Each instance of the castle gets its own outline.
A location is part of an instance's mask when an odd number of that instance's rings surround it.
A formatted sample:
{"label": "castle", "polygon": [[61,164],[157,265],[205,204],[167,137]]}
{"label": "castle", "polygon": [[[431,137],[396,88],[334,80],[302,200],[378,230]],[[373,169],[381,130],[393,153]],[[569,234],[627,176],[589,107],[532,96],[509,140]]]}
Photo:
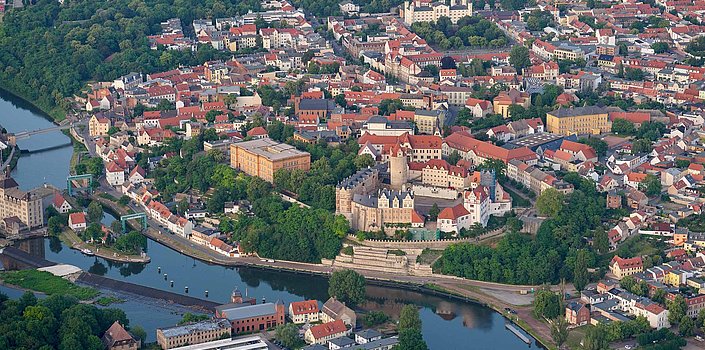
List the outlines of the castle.
{"label": "castle", "polygon": [[410,25],[416,22],[436,22],[440,17],[444,16],[449,18],[453,24],[456,24],[460,18],[467,16],[472,16],[472,3],[467,0],[452,0],[449,6],[444,2],[432,2],[429,0],[404,1],[401,15],[407,25]]}

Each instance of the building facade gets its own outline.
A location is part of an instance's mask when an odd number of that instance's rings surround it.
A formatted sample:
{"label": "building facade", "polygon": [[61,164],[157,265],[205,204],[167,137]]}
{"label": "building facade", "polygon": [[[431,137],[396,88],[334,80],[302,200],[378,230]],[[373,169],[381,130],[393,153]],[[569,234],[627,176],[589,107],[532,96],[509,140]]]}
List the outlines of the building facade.
{"label": "building facade", "polygon": [[266,181],[272,183],[274,179],[274,173],[280,169],[292,170],[296,169],[307,171],[310,169],[310,154],[307,152],[299,151],[293,146],[277,142],[267,138],[231,144],[230,147],[230,163],[231,167],[242,171],[249,175],[259,177]]}
{"label": "building facade", "polygon": [[21,191],[17,182],[6,173],[0,181],[0,218],[5,219],[16,217],[25,225],[29,228],[41,227],[44,223],[43,216],[42,200],[39,196],[32,192]]}
{"label": "building facade", "polygon": [[166,328],[161,328],[156,330],[157,342],[161,348],[165,350],[179,347],[187,345],[191,345],[203,343],[221,339],[226,336],[231,337],[231,326],[227,319],[216,318],[195,323]]}
{"label": "building facade", "polygon": [[594,106],[584,106],[586,107],[561,108],[547,113],[546,117],[547,131],[553,133],[562,135],[583,134],[597,134],[610,131],[610,127],[608,121],[608,113],[606,109]]}

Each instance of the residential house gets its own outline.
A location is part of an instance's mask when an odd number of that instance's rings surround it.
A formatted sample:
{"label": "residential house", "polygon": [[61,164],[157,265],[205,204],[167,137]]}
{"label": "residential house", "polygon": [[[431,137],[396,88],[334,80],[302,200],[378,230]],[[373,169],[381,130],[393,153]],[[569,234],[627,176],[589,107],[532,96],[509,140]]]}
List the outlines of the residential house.
{"label": "residential house", "polygon": [[61,214],[67,214],[72,208],[72,207],[68,201],[66,201],[64,197],[58,192],[56,192],[52,201],[52,206]]}
{"label": "residential house", "polygon": [[624,277],[632,275],[643,271],[644,270],[642,258],[641,257],[629,258],[622,258],[618,256],[614,256],[610,263],[610,270],[615,277],[620,280]]}
{"label": "residential house", "polygon": [[590,322],[590,310],[589,305],[585,304],[575,301],[571,301],[566,305],[565,310],[565,318],[568,324],[572,326],[581,326],[586,324]]}
{"label": "residential house", "polygon": [[136,339],[116,320],[104,334],[101,340],[107,350],[136,350],[140,348],[142,342],[138,339]]}
{"label": "residential house", "polygon": [[293,323],[297,324],[308,323],[313,323],[318,322],[320,317],[320,313],[317,300],[309,300],[305,301],[293,302],[289,305],[289,316]]}
{"label": "residential house", "polygon": [[347,325],[341,320],[336,320],[334,321],[328,322],[310,327],[305,333],[304,336],[305,341],[309,344],[324,344],[333,339],[349,335],[351,332]]}
{"label": "residential house", "polygon": [[354,329],[356,326],[356,316],[355,312],[344,304],[333,297],[331,297],[324,304],[321,310],[321,321],[325,323],[337,320],[341,320],[348,326]]}
{"label": "residential house", "polygon": [[69,228],[70,228],[75,231],[85,230],[87,226],[87,222],[85,214],[82,212],[79,212],[75,213],[71,213],[69,216],[68,222]]}

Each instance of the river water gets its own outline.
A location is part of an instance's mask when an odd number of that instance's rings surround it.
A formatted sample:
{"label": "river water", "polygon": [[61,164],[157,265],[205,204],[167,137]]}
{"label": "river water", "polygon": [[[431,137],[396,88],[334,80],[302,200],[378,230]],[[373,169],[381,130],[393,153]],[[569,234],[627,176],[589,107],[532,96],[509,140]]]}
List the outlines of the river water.
{"label": "river water", "polygon": [[[50,261],[72,264],[92,273],[183,294],[187,285],[191,296],[205,298],[205,290],[209,292],[208,299],[224,303],[229,302],[230,293],[236,288],[250,296],[269,301],[280,300],[287,304],[293,301],[308,299],[327,300],[327,279],[321,277],[249,268],[235,268],[207,264],[188,257],[148,239],[147,251],[152,260],[149,264],[118,264],[99,258],[86,256],[65,246],[59,240],[39,239],[18,243],[21,249],[43,257]],[[368,310],[381,310],[396,318],[404,304],[412,303],[420,307],[424,338],[431,349],[525,349],[529,347],[506,329],[504,317],[485,306],[442,298],[394,288],[367,286],[368,301],[360,308]],[[65,186],[72,150],[70,146],[23,156],[12,174],[24,190],[49,183],[61,188]],[[133,325],[141,325],[147,331],[150,342],[154,340],[156,328],[174,325],[185,310],[176,307],[131,297],[128,301],[110,306],[124,309]],[[26,102],[0,90],[0,124],[10,132],[29,131],[53,126],[51,122],[39,111]],[[35,150],[66,144],[70,139],[59,131],[32,137],[18,142],[22,149]],[[0,291],[14,297],[20,296],[20,292],[0,286]],[[115,218],[107,214],[102,223],[108,225]],[[170,287],[170,280],[174,280],[174,287]],[[166,281],[164,273],[169,274]]]}

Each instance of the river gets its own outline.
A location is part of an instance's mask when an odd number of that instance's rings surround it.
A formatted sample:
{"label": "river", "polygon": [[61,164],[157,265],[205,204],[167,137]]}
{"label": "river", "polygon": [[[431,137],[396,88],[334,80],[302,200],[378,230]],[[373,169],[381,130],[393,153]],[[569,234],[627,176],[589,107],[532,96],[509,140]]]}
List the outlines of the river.
{"label": "river", "polygon": [[[51,261],[75,265],[87,271],[112,278],[184,294],[184,287],[188,286],[191,296],[205,298],[205,291],[209,291],[209,299],[224,303],[228,302],[231,292],[236,288],[250,296],[269,301],[280,300],[287,304],[293,301],[308,299],[327,300],[328,281],[322,277],[248,268],[222,267],[201,262],[172,250],[148,239],[147,251],[152,261],[148,264],[118,264],[99,258],[86,256],[65,246],[56,239],[38,239],[19,243],[18,247],[33,254],[40,255]],[[413,303],[420,307],[424,338],[431,349],[526,349],[527,345],[505,329],[503,316],[491,309],[478,304],[461,302],[399,289],[374,286],[367,286],[368,301],[360,308],[368,310],[381,310],[395,318],[404,304]],[[49,183],[61,188],[65,186],[72,149],[71,145],[49,151],[36,153],[22,157],[12,174],[24,190]],[[184,309],[137,298],[131,298],[124,303],[111,305],[125,311],[133,325],[141,325],[147,331],[150,342],[154,340],[156,328],[173,325],[179,320]],[[52,126],[51,121],[29,104],[5,92],[0,91],[0,124],[11,132],[39,129]],[[22,149],[36,150],[68,143],[68,137],[58,131],[32,137],[18,142]],[[1,286],[0,291],[15,297],[20,293]],[[108,224],[115,219],[107,214],[102,223]],[[169,280],[174,280],[174,287],[170,287]],[[163,273],[169,274],[166,281]]]}

